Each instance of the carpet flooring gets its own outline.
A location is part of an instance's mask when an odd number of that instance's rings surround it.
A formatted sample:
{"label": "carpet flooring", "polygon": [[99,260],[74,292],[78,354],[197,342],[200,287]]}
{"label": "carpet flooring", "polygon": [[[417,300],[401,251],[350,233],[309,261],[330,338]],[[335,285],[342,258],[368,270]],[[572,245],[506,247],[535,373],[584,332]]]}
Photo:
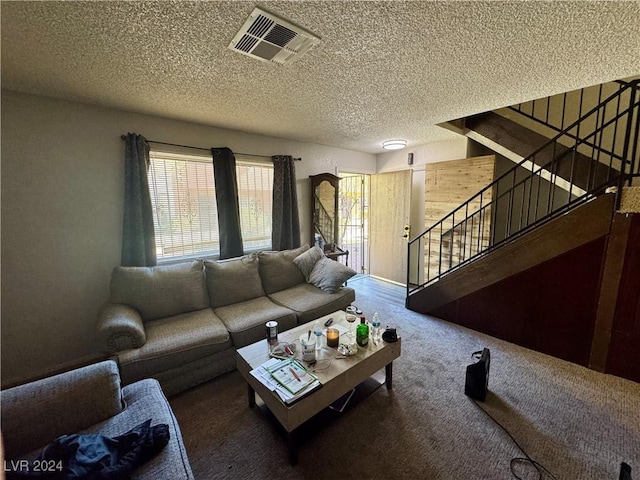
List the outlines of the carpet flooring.
{"label": "carpet flooring", "polygon": [[302,427],[298,465],[290,467],[282,430],[264,406],[248,409],[245,383],[237,372],[229,373],[169,399],[180,425],[196,479],[452,479],[515,479],[510,470],[511,459],[524,456],[511,438],[463,394],[465,367],[472,362],[471,353],[487,346],[491,351],[490,393],[481,406],[502,424],[529,456],[552,472],[541,476],[533,466],[515,460],[512,468],[521,479],[542,479],[617,480],[621,461],[626,461],[640,478],[640,384],[616,377],[602,374],[453,324],[392,305],[372,295],[357,293],[356,303],[369,316],[378,311],[384,325],[395,326],[402,339],[402,356],[394,362],[393,391],[382,387],[355,401],[342,414],[328,410]]}

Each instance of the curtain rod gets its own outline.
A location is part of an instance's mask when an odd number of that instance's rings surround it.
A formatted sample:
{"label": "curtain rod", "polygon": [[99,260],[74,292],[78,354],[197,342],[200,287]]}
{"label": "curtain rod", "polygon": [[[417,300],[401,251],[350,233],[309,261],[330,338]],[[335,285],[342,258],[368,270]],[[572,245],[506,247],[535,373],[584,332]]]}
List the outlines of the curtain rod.
{"label": "curtain rod", "polygon": [[[152,143],[170,146],[200,150],[204,151],[211,152],[211,149],[200,147],[191,146],[171,143],[149,140],[147,140],[148,143]],[[270,156],[244,153],[238,152],[232,152],[235,154],[246,156],[258,157],[263,158],[271,158]],[[126,140],[126,135],[121,135],[121,140]],[[294,158],[293,161],[300,161],[302,158]]]}

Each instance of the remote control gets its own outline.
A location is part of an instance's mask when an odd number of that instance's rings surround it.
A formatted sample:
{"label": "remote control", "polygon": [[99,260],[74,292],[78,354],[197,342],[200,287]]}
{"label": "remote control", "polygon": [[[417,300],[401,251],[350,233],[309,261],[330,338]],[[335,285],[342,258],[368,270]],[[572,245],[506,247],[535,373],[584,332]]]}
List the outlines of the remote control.
{"label": "remote control", "polygon": [[330,318],[323,324],[328,327],[329,326],[333,323],[333,318]]}

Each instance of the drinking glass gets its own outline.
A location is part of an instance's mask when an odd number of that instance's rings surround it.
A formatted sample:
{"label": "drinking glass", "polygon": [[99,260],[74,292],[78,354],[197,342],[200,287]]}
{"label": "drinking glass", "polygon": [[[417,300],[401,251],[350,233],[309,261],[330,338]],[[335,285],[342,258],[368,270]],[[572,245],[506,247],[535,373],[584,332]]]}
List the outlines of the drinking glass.
{"label": "drinking glass", "polygon": [[345,319],[349,322],[350,326],[350,330],[348,334],[350,338],[354,339],[353,325],[357,318],[356,311],[356,307],[352,306],[348,306],[346,309]]}

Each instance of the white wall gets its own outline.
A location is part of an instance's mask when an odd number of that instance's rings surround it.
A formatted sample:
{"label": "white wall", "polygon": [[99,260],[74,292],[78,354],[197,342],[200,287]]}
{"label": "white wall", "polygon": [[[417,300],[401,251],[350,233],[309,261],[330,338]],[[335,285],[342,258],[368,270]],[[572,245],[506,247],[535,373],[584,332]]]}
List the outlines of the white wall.
{"label": "white wall", "polygon": [[[467,138],[460,134],[459,138],[400,150],[383,153],[377,156],[377,163],[378,173],[388,172],[412,168],[411,217],[411,238],[414,238],[424,230],[425,224],[425,164],[466,158]],[[417,253],[417,249],[412,249],[411,256],[410,281],[418,283],[422,281],[423,273],[423,256]],[[414,153],[413,166],[408,166],[408,153]]]}
{"label": "white wall", "polygon": [[[466,137],[460,135],[449,140],[398,150],[386,152],[377,155],[377,172],[381,173],[411,168],[415,171],[424,169],[424,164],[466,158],[466,153],[467,141]],[[412,167],[407,165],[408,153],[414,153],[414,158]]]}
{"label": "white wall", "polygon": [[1,351],[2,381],[4,385],[42,374],[96,353],[95,332],[96,315],[101,305],[108,297],[111,270],[120,262],[122,228],[124,143],[119,136],[128,132],[140,133],[148,139],[201,147],[226,146],[237,152],[262,155],[287,154],[302,158],[302,162],[296,164],[302,239],[308,242],[309,220],[309,175],[340,170],[363,172],[376,172],[376,159],[374,155],[331,147],[251,134],[6,91],[2,91],[2,231],[2,284]]}

